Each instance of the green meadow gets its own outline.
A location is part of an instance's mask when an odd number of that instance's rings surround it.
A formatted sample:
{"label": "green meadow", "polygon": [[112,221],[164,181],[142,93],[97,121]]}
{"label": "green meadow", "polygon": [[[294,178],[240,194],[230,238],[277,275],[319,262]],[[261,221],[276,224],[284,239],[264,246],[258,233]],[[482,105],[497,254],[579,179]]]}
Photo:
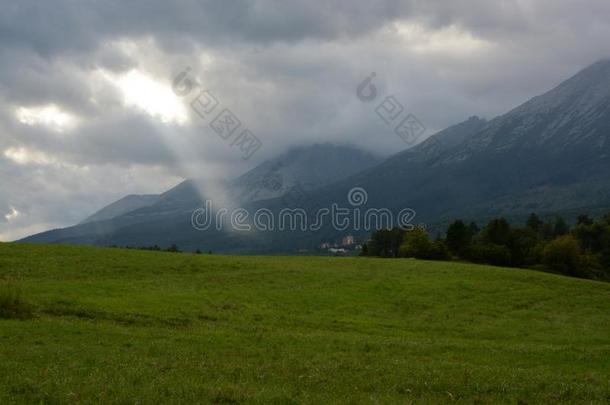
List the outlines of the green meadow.
{"label": "green meadow", "polygon": [[0,244],[0,403],[108,403],[135,404],[178,403],[269,403],[273,404],[370,403],[608,403],[610,399],[610,284],[524,270],[456,263],[396,259],[305,257],[261,257],[198,255],[101,248]]}

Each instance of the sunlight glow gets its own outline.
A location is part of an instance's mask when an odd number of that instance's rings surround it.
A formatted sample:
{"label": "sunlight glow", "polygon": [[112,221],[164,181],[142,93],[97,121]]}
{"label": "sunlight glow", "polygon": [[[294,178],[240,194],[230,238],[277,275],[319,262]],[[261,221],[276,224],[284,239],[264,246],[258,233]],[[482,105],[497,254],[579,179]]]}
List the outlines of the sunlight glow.
{"label": "sunlight glow", "polygon": [[56,159],[53,158],[42,152],[30,150],[23,147],[15,148],[12,147],[7,149],[3,152],[4,156],[14,162],[21,165],[34,164],[47,165],[51,164],[56,163]]}
{"label": "sunlight glow", "polygon": [[33,107],[18,107],[15,112],[15,116],[20,123],[30,126],[36,126],[40,125],[58,132],[64,132],[72,129],[77,125],[78,121],[75,116],[67,112],[63,111],[55,104],[50,104],[46,105]]}
{"label": "sunlight glow", "polygon": [[160,119],[164,124],[172,124],[185,125],[188,121],[188,114],[186,109],[179,98],[173,92],[169,84],[164,84],[156,80],[152,77],[137,70],[132,70],[129,72],[119,76],[114,76],[110,74],[105,75],[122,93],[125,105],[139,109],[153,117]]}
{"label": "sunlight glow", "polygon": [[463,55],[485,50],[491,47],[491,43],[475,36],[471,33],[455,25],[448,26],[438,30],[432,30],[420,24],[401,22],[397,22],[392,27],[404,43],[413,51],[423,53],[443,53]]}
{"label": "sunlight glow", "polygon": [[11,207],[11,212],[8,214],[4,215],[4,218],[9,222],[15,219],[20,216],[21,213],[12,206]]}

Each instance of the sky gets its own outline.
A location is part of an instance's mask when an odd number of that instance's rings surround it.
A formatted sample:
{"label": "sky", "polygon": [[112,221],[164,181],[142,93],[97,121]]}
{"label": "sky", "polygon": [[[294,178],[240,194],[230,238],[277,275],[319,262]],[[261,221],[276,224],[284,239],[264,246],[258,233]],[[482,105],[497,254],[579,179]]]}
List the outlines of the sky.
{"label": "sky", "polygon": [[[326,0],[188,0],[169,2],[165,0],[45,0],[0,1],[0,241],[10,241],[45,230],[74,225],[102,207],[126,195],[160,193],[190,177],[229,180],[293,146],[325,142],[355,145],[384,157],[409,147],[375,114],[376,102],[392,95],[427,128],[424,137],[474,115],[490,119],[551,88],[597,60],[610,58],[610,3],[606,0],[403,0]],[[242,125],[227,139],[213,130],[212,121],[226,109]],[[357,98],[357,88],[372,72],[379,98],[372,104]],[[248,159],[234,140],[246,129],[261,143]],[[195,99],[199,108],[217,106],[210,114],[192,108]]]}

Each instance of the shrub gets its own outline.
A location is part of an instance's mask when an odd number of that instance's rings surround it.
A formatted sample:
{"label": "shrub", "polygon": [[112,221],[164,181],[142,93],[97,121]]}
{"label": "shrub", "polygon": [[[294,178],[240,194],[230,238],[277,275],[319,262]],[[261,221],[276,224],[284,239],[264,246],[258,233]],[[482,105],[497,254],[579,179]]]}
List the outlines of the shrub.
{"label": "shrub", "polygon": [[21,288],[13,282],[0,282],[0,318],[5,319],[25,319],[33,317],[33,308],[23,297]]}

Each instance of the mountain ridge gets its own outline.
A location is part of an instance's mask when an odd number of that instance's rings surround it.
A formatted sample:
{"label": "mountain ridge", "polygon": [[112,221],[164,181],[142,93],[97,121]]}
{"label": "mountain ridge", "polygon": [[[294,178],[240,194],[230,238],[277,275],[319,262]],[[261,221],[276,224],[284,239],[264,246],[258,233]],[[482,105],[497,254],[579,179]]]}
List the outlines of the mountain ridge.
{"label": "mountain ridge", "polygon": [[[301,187],[305,192],[322,187],[379,163],[380,159],[374,155],[351,145],[324,143],[316,143],[309,145],[301,145],[291,148],[277,156],[262,163],[233,180],[215,185],[221,189],[236,205],[281,197],[295,187]],[[161,209],[175,209],[182,206],[189,208],[199,203],[205,191],[205,182],[195,179],[187,179],[166,191],[157,195],[129,195],[106,206],[78,224],[108,220],[121,216],[140,215],[148,210]]]}
{"label": "mountain ridge", "polygon": [[[602,61],[582,70],[553,89],[531,99],[490,121],[475,117],[441,131],[413,148],[397,153],[380,163],[322,187],[307,191],[306,196],[313,207],[328,207],[334,203],[345,203],[348,193],[357,186],[367,192],[367,205],[361,208],[382,207],[394,212],[411,207],[417,214],[416,221],[430,224],[441,223],[457,217],[482,220],[495,216],[523,217],[532,212],[547,213],[575,212],[581,209],[610,207],[610,61]],[[125,223],[112,223],[111,231],[87,238],[97,244],[142,244],[160,240],[180,243],[187,248],[203,245],[230,252],[259,252],[290,251],[314,246],[321,241],[339,237],[342,232],[326,227],[315,233],[260,233],[256,235],[220,232],[197,232],[192,229],[189,213],[202,203],[200,199],[185,204],[181,213],[156,218],[144,224],[124,216]],[[275,212],[286,206],[280,197],[247,201],[246,208],[267,208]],[[58,232],[30,237],[34,241],[66,241]]]}

